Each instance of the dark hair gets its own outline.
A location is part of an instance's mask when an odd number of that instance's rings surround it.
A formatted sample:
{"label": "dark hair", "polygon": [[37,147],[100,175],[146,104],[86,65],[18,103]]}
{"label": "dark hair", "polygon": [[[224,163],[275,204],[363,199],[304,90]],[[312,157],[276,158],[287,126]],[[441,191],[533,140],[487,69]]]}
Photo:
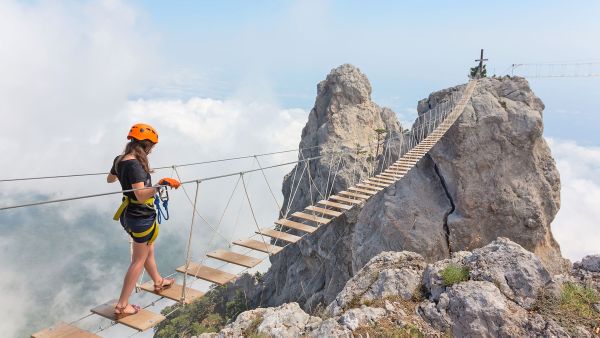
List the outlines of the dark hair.
{"label": "dark hair", "polygon": [[139,140],[132,138],[130,142],[126,144],[123,154],[119,160],[119,163],[124,155],[130,154],[136,158],[139,161],[143,168],[148,174],[153,172],[149,167],[147,155],[149,154],[151,150],[154,145],[155,144],[148,140]]}

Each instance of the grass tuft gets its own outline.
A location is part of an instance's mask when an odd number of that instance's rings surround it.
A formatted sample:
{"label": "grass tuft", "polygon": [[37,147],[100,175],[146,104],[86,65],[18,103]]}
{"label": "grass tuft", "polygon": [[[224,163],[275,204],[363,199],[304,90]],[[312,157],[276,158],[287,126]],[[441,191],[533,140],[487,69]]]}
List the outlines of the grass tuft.
{"label": "grass tuft", "polygon": [[600,297],[595,289],[574,283],[568,282],[563,285],[560,297],[560,305],[562,309],[576,314],[581,317],[588,319],[594,318],[594,316],[598,316],[597,312],[594,308],[594,304],[600,302]]}
{"label": "grass tuft", "polygon": [[469,270],[467,267],[454,264],[450,264],[442,270],[441,270],[440,274],[442,278],[443,282],[445,286],[450,286],[454,284],[469,280]]}

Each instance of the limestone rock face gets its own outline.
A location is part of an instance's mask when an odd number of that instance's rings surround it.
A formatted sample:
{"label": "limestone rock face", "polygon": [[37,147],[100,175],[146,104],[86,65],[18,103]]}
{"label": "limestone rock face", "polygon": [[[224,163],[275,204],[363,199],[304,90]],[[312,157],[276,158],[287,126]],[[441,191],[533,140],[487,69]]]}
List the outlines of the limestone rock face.
{"label": "limestone rock face", "polygon": [[453,335],[458,337],[477,336],[485,332],[491,333],[498,332],[498,336],[513,337],[518,336],[522,336],[523,332],[519,329],[520,323],[526,312],[519,308],[511,305],[502,295],[493,283],[478,281],[469,281],[452,286],[448,292],[448,298],[449,300],[447,310],[449,316],[453,323],[452,327]]}
{"label": "limestone rock face", "polygon": [[592,272],[600,272],[600,255],[589,255],[584,257],[579,265],[582,269]]}
{"label": "limestone rock face", "polygon": [[307,314],[299,307],[297,303],[288,303],[276,308],[260,308],[244,312],[239,315],[234,322],[229,324],[221,331],[217,337],[241,337],[250,333],[259,334],[265,334],[271,337],[285,338],[290,337],[299,337],[306,333],[306,328],[320,323],[321,319]]}
{"label": "limestone rock face", "polygon": [[[299,160],[324,155],[321,159],[310,162],[308,169],[314,184],[311,188],[308,177],[296,182],[304,167],[304,163],[299,164],[284,179],[282,190],[285,199],[282,215],[289,211],[297,211],[321,199],[327,191],[337,192],[344,189],[361,177],[372,171],[373,163],[367,160],[368,156],[377,157],[376,129],[387,129],[387,139],[397,139],[400,125],[392,110],[380,107],[371,100],[371,85],[366,76],[357,68],[347,63],[332,70],[325,80],[318,84],[315,104],[308,117],[308,121],[302,132],[300,148],[307,148],[299,155]],[[290,193],[295,186],[299,187],[292,200]],[[357,154],[357,145],[361,150],[362,154]],[[380,147],[379,154],[383,154],[384,150]]]}
{"label": "limestone rock face", "polygon": [[[550,225],[560,207],[560,182],[559,175],[547,144],[542,136],[543,128],[542,113],[544,106],[542,102],[532,91],[524,78],[487,78],[480,80],[470,102],[461,116],[444,137],[429,153],[446,183],[448,195],[456,208],[447,217],[450,251],[469,250],[483,246],[498,237],[507,237],[539,256],[549,270],[557,273],[565,269],[558,245],[552,236]],[[435,107],[448,91],[439,91],[419,103],[418,110],[420,115]]]}
{"label": "limestone rock face", "polygon": [[348,281],[343,289],[337,296],[333,302],[327,307],[326,312],[333,316],[341,314],[346,309],[354,303],[358,302],[362,303],[376,299],[381,299],[391,296],[398,296],[406,300],[411,299],[420,286],[422,278],[423,271],[426,265],[424,259],[419,255],[412,252],[383,252],[375,257],[362,269],[352,278]]}
{"label": "limestone rock face", "polygon": [[[600,309],[586,319],[573,322],[563,321],[564,312],[556,313],[544,306],[531,306],[530,300],[541,294],[549,295],[554,284],[566,277],[560,275],[550,278],[539,258],[519,245],[505,238],[500,238],[472,252],[457,252],[449,259],[427,264],[421,255],[413,252],[383,252],[374,257],[349,280],[325,310],[319,312],[321,317],[305,313],[297,303],[288,303],[278,307],[260,308],[244,312],[232,323],[220,332],[209,337],[230,337],[260,335],[272,337],[299,337],[416,336],[445,337],[449,334],[455,337],[550,337],[591,336],[591,332],[597,333],[597,321],[590,321],[589,318],[600,318]],[[450,264],[468,267],[469,273],[466,280],[459,280],[451,285],[438,284],[439,274]],[[591,274],[582,279],[576,274],[568,278],[573,284],[586,285],[597,277],[597,273],[584,270]],[[561,296],[556,296],[551,304],[559,304]]]}
{"label": "limestone rock face", "polygon": [[493,282],[505,296],[528,310],[536,301],[541,290],[549,285],[551,281],[551,276],[538,257],[515,243],[505,238],[500,238],[482,248],[476,249],[463,261],[470,269],[470,278],[476,280],[483,280]]}

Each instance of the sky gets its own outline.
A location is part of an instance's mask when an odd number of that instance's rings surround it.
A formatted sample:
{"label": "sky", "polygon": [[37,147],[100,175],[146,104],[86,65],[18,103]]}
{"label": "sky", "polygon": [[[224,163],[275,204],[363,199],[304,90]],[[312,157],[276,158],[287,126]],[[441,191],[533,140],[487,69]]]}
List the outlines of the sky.
{"label": "sky", "polygon": [[[417,102],[433,91],[467,82],[466,74],[484,47],[490,74],[508,74],[512,63],[539,63],[600,61],[600,46],[595,42],[600,32],[600,3],[591,1],[506,1],[501,3],[425,1],[410,4],[392,1],[217,1],[28,1],[0,0],[0,94],[2,178],[105,171],[124,145],[124,137],[130,125],[142,119],[158,128],[162,141],[151,156],[153,165],[166,165],[297,148],[302,128],[314,103],[317,83],[343,62],[356,65],[368,76],[373,88],[373,101],[394,110],[401,121],[408,122],[415,118]],[[86,313],[90,307],[116,296],[128,258],[127,238],[109,216],[118,203],[118,197],[108,196],[96,199],[0,213],[0,266],[4,267],[0,287],[8,291],[0,304],[0,334],[16,338],[60,320],[73,320]],[[529,79],[534,92],[544,101],[545,136],[555,157],[562,181],[562,206],[551,228],[565,256],[575,261],[586,254],[598,253],[599,230],[600,170],[599,103],[594,99],[600,88],[598,78]],[[200,185],[200,203],[206,222],[200,220],[193,233],[198,244],[191,249],[193,257],[202,257],[205,251],[254,231],[250,211],[235,177]],[[1,205],[37,200],[120,190],[103,182],[103,176],[72,179],[0,184]],[[186,257],[182,244],[187,240],[192,209],[183,190],[173,191],[172,217],[162,228],[158,259],[160,272],[169,273]],[[262,175],[248,175],[248,189],[261,224],[269,223],[278,211]],[[179,174],[185,180],[259,167],[253,158],[217,165],[181,168]],[[280,204],[281,178],[291,169],[285,166],[265,173]],[[295,160],[294,152],[259,159],[262,166]],[[89,318],[77,324],[93,330],[108,323]],[[130,335],[129,329],[111,328],[101,333],[106,336]],[[154,178],[177,175],[170,169],[155,173]],[[213,239],[207,223],[220,230]],[[135,301],[148,302],[150,298],[136,295]],[[230,195],[233,201],[224,209]]]}

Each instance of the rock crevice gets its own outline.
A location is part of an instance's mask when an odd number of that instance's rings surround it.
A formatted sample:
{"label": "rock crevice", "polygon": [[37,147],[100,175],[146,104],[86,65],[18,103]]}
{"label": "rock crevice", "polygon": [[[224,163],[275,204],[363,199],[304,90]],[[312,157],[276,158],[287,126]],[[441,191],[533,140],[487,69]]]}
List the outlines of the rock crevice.
{"label": "rock crevice", "polygon": [[[440,172],[438,165],[433,160],[434,166],[434,170],[440,181],[442,187],[451,206],[451,209],[444,215],[443,222],[443,226],[445,234],[446,243],[450,254],[452,249],[450,242],[450,231],[448,225],[448,219],[449,215],[453,213],[456,209],[453,199],[449,192],[444,178]],[[431,159],[431,155],[426,155],[429,156]]]}

